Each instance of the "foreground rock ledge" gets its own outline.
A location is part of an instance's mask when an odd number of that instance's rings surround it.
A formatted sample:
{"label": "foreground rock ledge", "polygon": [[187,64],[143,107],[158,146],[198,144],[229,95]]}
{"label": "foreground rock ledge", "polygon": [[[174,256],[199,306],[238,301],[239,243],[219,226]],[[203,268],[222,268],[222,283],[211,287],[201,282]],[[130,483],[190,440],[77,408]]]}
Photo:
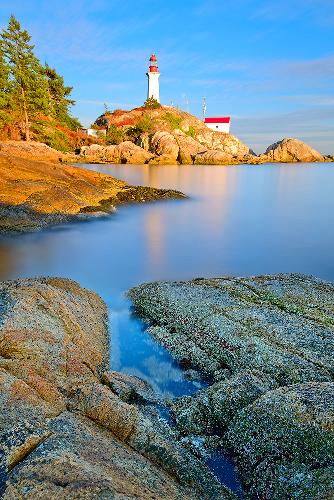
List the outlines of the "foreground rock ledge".
{"label": "foreground rock ledge", "polygon": [[119,396],[132,401],[137,392],[142,399],[149,393],[145,384],[134,378],[108,371],[109,350],[106,306],[96,294],[82,288],[73,281],[55,278],[4,281],[0,286],[0,497],[9,500],[20,498],[43,499],[115,498],[180,499],[214,498],[235,499],[234,495],[220,485],[213,475],[196,459],[178,444],[168,426],[156,418],[148,417],[136,404],[123,401]]}
{"label": "foreground rock ledge", "polygon": [[[0,232],[18,232],[35,230],[54,224],[81,219],[96,213],[111,213],[116,205],[128,202],[141,202],[171,198],[185,198],[183,194],[177,191],[129,185],[124,182],[107,175],[92,171],[49,161],[12,156],[12,149],[10,153],[0,152],[0,176],[1,180],[0,201]],[[30,150],[24,150],[26,154],[32,154]]]}
{"label": "foreground rock ledge", "polygon": [[183,366],[193,366],[208,374],[213,384],[193,397],[184,397],[172,402],[171,407],[177,427],[183,435],[200,435],[209,442],[215,442],[230,449],[237,461],[247,492],[254,498],[279,499],[326,499],[334,496],[334,286],[313,277],[291,274],[244,278],[227,278],[197,279],[186,282],[161,282],[142,285],[129,291],[138,312],[151,323],[150,333],[168,348]]}

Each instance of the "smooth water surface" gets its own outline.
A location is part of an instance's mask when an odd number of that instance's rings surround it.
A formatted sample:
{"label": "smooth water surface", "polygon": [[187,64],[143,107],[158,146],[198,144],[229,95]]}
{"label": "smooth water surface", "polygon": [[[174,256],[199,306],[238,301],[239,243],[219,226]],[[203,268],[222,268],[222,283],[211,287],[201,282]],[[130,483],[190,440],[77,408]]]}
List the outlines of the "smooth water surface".
{"label": "smooth water surface", "polygon": [[[190,196],[188,200],[175,200],[120,207],[115,215],[60,227],[38,233],[0,238],[0,279],[47,275],[69,277],[98,292],[110,307],[111,333],[111,364],[113,369],[137,375],[149,381],[162,396],[169,397],[192,393],[206,382],[187,380],[182,370],[166,351],[148,336],[141,321],[132,315],[124,294],[127,289],[140,283],[155,280],[177,280],[203,276],[244,275],[284,272],[298,272],[312,274],[334,282],[334,195],[334,166],[330,164],[293,165],[227,166],[159,166],[91,165],[86,167],[113,175],[130,183],[178,189]],[[231,471],[231,486],[235,487]]]}

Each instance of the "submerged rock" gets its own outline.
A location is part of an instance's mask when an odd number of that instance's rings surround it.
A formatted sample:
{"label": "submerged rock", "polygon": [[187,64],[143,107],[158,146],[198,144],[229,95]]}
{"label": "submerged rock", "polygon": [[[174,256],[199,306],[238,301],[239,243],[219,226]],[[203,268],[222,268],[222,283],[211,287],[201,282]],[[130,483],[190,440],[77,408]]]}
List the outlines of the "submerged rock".
{"label": "submerged rock", "polygon": [[82,288],[73,281],[56,278],[43,278],[4,282],[0,284],[0,434],[1,451],[0,460],[0,489],[2,498],[8,499],[28,497],[57,499],[80,498],[212,498],[233,499],[234,495],[221,485],[205,466],[179,444],[168,426],[142,412],[139,407],[118,397],[118,393],[124,394],[124,384],[143,397],[149,389],[133,378],[108,372],[108,335],[106,306],[97,295]]}
{"label": "submerged rock", "polygon": [[186,282],[165,282],[145,284],[130,290],[129,294],[139,314],[152,323],[149,332],[165,346],[185,366],[194,366],[213,378],[212,385],[193,396],[179,398],[171,402],[172,416],[180,433],[190,438],[195,435],[210,442],[228,447],[236,458],[247,492],[253,498],[279,499],[284,498],[301,499],[332,498],[334,490],[333,474],[334,449],[334,285],[312,277],[292,274],[245,278],[229,278],[197,279]]}

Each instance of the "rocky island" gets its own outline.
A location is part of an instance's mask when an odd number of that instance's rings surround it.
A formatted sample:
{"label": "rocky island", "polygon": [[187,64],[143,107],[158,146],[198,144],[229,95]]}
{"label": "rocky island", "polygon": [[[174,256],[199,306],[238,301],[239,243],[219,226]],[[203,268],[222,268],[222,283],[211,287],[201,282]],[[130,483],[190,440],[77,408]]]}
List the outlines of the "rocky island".
{"label": "rocky island", "polygon": [[94,163],[147,163],[151,165],[188,164],[200,165],[231,164],[261,164],[271,162],[295,163],[300,162],[315,162],[332,161],[331,157],[325,157],[320,153],[298,139],[286,138],[269,146],[263,154],[257,155],[247,146],[232,134],[211,130],[202,121],[191,114],[169,106],[162,105],[155,109],[149,109],[144,106],[130,111],[118,110],[100,116],[94,124],[98,127],[107,128],[107,132],[105,144],[84,145],[78,151],[78,161]]}
{"label": "rocky island", "polygon": [[17,141],[0,143],[0,174],[1,178],[0,205],[0,232],[16,232],[29,231],[68,221],[75,221],[94,214],[104,214],[112,212],[115,206],[127,202],[142,202],[170,198],[184,198],[183,194],[176,191],[137,186],[131,186],[110,176],[68,165],[58,162],[66,157],[62,154],[42,143],[29,143]]}

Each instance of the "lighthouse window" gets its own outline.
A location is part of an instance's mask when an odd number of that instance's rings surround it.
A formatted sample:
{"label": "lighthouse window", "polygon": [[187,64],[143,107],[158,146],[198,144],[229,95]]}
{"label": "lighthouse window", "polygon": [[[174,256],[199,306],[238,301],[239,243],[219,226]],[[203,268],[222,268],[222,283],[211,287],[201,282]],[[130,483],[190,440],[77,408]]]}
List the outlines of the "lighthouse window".
{"label": "lighthouse window", "polygon": [[216,126],[217,130],[219,127],[217,124]]}

